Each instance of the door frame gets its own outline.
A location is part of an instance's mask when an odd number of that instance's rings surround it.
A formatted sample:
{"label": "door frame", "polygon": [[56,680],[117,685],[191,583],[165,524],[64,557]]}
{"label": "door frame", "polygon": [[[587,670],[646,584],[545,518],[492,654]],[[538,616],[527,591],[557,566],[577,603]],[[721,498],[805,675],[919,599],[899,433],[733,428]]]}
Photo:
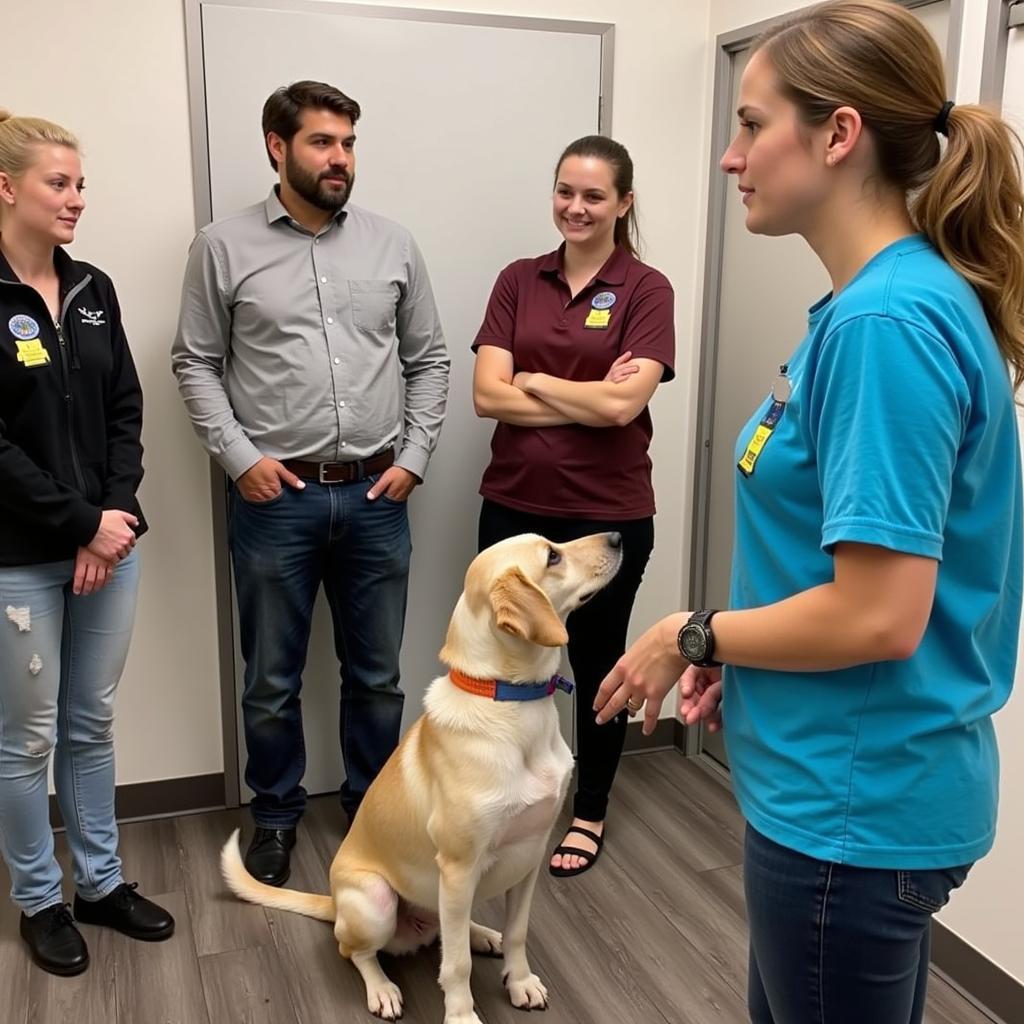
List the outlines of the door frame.
{"label": "door frame", "polygon": [[1024,2],[1020,0],[988,0],[987,8],[980,92],[980,101],[1001,108],[1003,96],[1009,33],[1011,27],[1024,23]]}

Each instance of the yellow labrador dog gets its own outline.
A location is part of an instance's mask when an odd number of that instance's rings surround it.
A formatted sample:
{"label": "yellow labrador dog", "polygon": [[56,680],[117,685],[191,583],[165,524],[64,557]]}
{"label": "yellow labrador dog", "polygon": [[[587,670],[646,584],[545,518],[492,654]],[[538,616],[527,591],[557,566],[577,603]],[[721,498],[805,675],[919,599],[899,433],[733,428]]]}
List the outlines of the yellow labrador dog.
{"label": "yellow labrador dog", "polygon": [[[479,1024],[469,983],[472,951],[504,956],[503,976],[513,1006],[538,1010],[547,1006],[547,990],[527,962],[526,939],[532,896],[554,822],[563,802],[572,768],[572,755],[561,736],[553,699],[560,647],[567,642],[565,618],[612,579],[621,564],[621,537],[607,532],[559,545],[532,534],[510,538],[485,550],[471,563],[439,657],[450,671],[434,680],[425,697],[425,712],[411,728],[370,789],[328,872],[331,896],[278,889],[255,881],[244,868],[236,831],[222,850],[221,867],[228,886],[242,899],[332,922],[341,955],[351,960],[366,982],[368,1010],[387,1021],[402,1016],[402,994],[383,972],[376,954],[410,952],[441,937],[442,953],[439,981],[444,993],[445,1024]],[[471,921],[472,905],[505,893],[504,935]]]}

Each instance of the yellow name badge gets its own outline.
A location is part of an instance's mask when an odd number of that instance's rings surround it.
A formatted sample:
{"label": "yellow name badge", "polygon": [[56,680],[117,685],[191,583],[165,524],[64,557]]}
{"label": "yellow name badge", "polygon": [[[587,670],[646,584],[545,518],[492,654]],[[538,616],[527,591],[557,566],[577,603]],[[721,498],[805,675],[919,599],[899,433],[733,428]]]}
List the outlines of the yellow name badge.
{"label": "yellow name badge", "polygon": [[590,310],[584,325],[587,328],[606,329],[610,323],[611,309],[597,309],[595,308]]}
{"label": "yellow name badge", "polygon": [[50,355],[40,339],[26,340],[15,340],[18,351],[17,360],[27,368],[45,365],[50,363]]}
{"label": "yellow name badge", "polygon": [[748,444],[744,454],[737,464],[737,467],[743,475],[748,477],[752,475],[755,469],[758,458],[774,431],[785,409],[785,402],[775,400],[768,411],[756,428]]}

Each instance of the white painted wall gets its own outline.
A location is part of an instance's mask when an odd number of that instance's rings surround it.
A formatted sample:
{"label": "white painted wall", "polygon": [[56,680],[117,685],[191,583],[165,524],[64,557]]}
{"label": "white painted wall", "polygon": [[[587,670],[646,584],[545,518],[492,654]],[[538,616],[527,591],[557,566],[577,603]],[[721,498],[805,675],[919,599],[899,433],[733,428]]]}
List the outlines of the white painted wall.
{"label": "white painted wall", "polygon": [[[4,25],[5,55],[0,102],[17,113],[44,115],[70,127],[83,140],[89,204],[72,253],[107,269],[117,285],[146,398],[144,437],[147,473],[140,496],[152,528],[141,547],[144,566],[136,632],[118,700],[116,742],[119,784],[203,774],[223,769],[208,465],[189,426],[169,371],[168,349],[175,327],[182,269],[194,228],[183,9],[180,0],[95,0],[87,6],[60,0],[47,5],[13,0]],[[700,193],[705,170],[693,160],[694,140],[704,137],[707,4],[642,0],[627,6],[615,0],[500,0],[472,5],[478,12],[613,22],[617,25],[613,130],[633,154],[648,259],[677,285],[678,379],[655,398],[653,455],[659,507],[656,551],[633,616],[638,628],[681,604],[687,576],[683,539],[689,536],[689,491],[695,323],[699,283],[696,260],[704,225]],[[529,145],[529,123],[502,128],[510,133],[510,146]],[[462,380],[451,401],[469,403],[468,381]],[[476,501],[476,470],[465,482],[467,501]],[[56,61],[51,43],[58,31],[66,37]],[[451,346],[467,345],[470,339],[451,337]],[[458,436],[449,433],[440,443],[458,444]]]}
{"label": "white painted wall", "polygon": [[118,290],[129,339],[145,390],[145,470],[141,500],[152,530],[140,545],[143,577],[133,644],[118,697],[116,732],[118,782],[127,783],[216,772],[222,767],[208,472],[182,408],[169,371],[168,349],[174,330],[186,250],[193,233],[192,191],[182,6],[176,0],[98,1],[87,6],[68,0],[43,5],[26,0],[5,5],[1,103],[15,113],[41,115],[63,124],[79,135],[84,149],[88,205],[72,253],[110,272]]}

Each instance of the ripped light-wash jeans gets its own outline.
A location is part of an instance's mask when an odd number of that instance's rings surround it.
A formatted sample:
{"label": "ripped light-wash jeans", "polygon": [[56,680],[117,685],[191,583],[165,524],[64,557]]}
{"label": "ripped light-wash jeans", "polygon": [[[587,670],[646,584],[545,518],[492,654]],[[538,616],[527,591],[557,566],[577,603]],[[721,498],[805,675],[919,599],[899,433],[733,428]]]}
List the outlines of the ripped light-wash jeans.
{"label": "ripped light-wash jeans", "polygon": [[70,846],[76,890],[86,900],[102,899],[122,882],[114,807],[115,782],[113,736],[114,696],[126,659],[133,625],[139,577],[138,553],[134,551],[118,564],[111,580],[96,594],[75,596],[72,592],[73,560],[19,567],[0,567],[0,849],[11,876],[11,896],[16,905],[29,916],[63,900],[61,870],[55,858],[48,808],[48,768],[54,748],[54,783]]}

